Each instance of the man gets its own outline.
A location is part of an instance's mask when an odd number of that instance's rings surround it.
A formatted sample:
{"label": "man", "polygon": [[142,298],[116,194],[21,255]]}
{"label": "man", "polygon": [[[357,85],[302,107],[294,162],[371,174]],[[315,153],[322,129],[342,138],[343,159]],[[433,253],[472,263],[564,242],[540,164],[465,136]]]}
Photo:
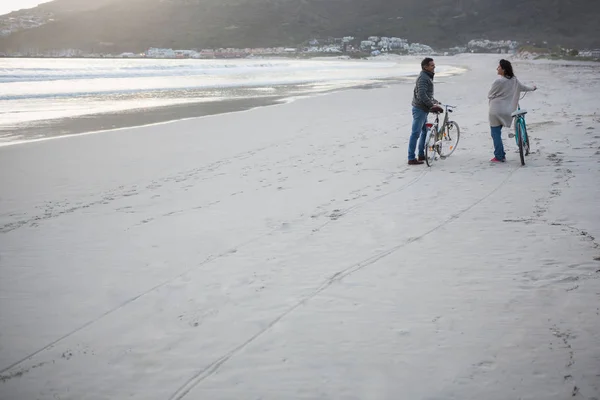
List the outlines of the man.
{"label": "man", "polygon": [[[412,103],[412,114],[413,118],[411,135],[409,140],[408,161],[408,165],[419,165],[424,163],[425,157],[424,153],[426,136],[427,131],[426,127],[428,112],[441,112],[442,108],[436,105],[440,103],[433,97],[434,92],[433,77],[434,79],[435,64],[432,58],[427,57],[422,60],[421,64],[422,70],[416,81]],[[419,140],[418,155],[418,160],[415,155],[415,149]]]}

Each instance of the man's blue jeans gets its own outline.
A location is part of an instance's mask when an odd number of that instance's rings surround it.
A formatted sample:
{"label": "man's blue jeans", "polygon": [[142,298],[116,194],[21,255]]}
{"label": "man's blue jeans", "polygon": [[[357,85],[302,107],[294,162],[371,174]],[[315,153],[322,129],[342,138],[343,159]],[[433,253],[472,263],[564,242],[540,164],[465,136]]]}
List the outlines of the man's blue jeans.
{"label": "man's blue jeans", "polygon": [[493,140],[494,148],[494,155],[496,159],[501,161],[505,159],[506,157],[501,136],[502,125],[498,126],[491,127],[491,135]]}
{"label": "man's blue jeans", "polygon": [[425,143],[427,131],[426,127],[428,112],[422,110],[418,108],[413,106],[412,110],[412,114],[413,118],[411,135],[409,140],[408,159],[412,160],[416,159],[415,152],[416,147],[419,140],[419,145],[418,150],[419,156],[424,156]]}

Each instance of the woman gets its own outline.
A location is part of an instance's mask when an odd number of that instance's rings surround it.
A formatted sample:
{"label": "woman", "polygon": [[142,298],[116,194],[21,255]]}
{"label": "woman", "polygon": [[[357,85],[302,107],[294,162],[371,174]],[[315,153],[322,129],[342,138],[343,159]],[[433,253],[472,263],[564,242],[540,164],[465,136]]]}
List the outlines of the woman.
{"label": "woman", "polygon": [[521,92],[535,91],[537,86],[529,87],[524,85],[515,77],[511,63],[508,60],[501,59],[497,68],[497,72],[500,77],[493,84],[488,94],[489,104],[489,118],[491,130],[491,134],[494,145],[494,157],[489,161],[494,162],[505,162],[505,154],[501,136],[502,125],[511,128],[512,122],[512,118],[511,114],[517,109],[519,99]]}

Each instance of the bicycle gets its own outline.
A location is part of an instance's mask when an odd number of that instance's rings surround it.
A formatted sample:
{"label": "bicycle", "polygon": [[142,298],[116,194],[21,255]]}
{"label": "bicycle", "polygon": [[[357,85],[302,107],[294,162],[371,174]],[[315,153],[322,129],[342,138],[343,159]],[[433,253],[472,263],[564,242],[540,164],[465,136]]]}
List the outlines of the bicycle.
{"label": "bicycle", "polygon": [[427,130],[425,145],[425,160],[428,166],[431,167],[436,158],[444,159],[450,156],[455,150],[458,144],[460,137],[460,129],[458,124],[454,121],[449,121],[449,115],[456,106],[448,105],[443,105],[446,112],[442,124],[439,123],[439,115],[442,111],[433,113],[436,115],[435,122],[426,124]]}
{"label": "bicycle", "polygon": [[[528,111],[520,108],[520,104],[518,104],[518,109],[510,114],[515,121],[515,134],[509,133],[509,138],[515,137],[516,142],[519,149],[519,153],[522,167],[525,165],[525,156],[530,155],[530,143],[526,128],[525,115]],[[520,99],[521,101],[527,93],[526,91]]]}

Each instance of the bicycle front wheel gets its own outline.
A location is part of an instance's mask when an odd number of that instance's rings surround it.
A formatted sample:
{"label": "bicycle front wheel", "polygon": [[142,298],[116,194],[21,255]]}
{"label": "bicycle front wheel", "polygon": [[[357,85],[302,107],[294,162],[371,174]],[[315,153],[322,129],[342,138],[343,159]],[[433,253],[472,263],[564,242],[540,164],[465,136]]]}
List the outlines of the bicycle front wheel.
{"label": "bicycle front wheel", "polygon": [[434,127],[428,130],[427,133],[425,145],[425,159],[427,166],[431,167],[437,155],[436,140],[436,128]]}
{"label": "bicycle front wheel", "polygon": [[526,156],[530,154],[530,142],[526,127],[525,121],[523,119],[522,124],[523,139],[525,155]]}
{"label": "bicycle front wheel", "polygon": [[524,134],[521,122],[519,121],[518,121],[515,127],[517,138],[521,163],[524,167],[525,163],[524,152],[525,151],[524,146],[525,148],[524,139]]}
{"label": "bicycle front wheel", "polygon": [[450,156],[455,150],[458,144],[460,137],[460,131],[459,127],[457,123],[453,121],[449,121],[444,127],[438,146],[440,156],[443,158]]}

